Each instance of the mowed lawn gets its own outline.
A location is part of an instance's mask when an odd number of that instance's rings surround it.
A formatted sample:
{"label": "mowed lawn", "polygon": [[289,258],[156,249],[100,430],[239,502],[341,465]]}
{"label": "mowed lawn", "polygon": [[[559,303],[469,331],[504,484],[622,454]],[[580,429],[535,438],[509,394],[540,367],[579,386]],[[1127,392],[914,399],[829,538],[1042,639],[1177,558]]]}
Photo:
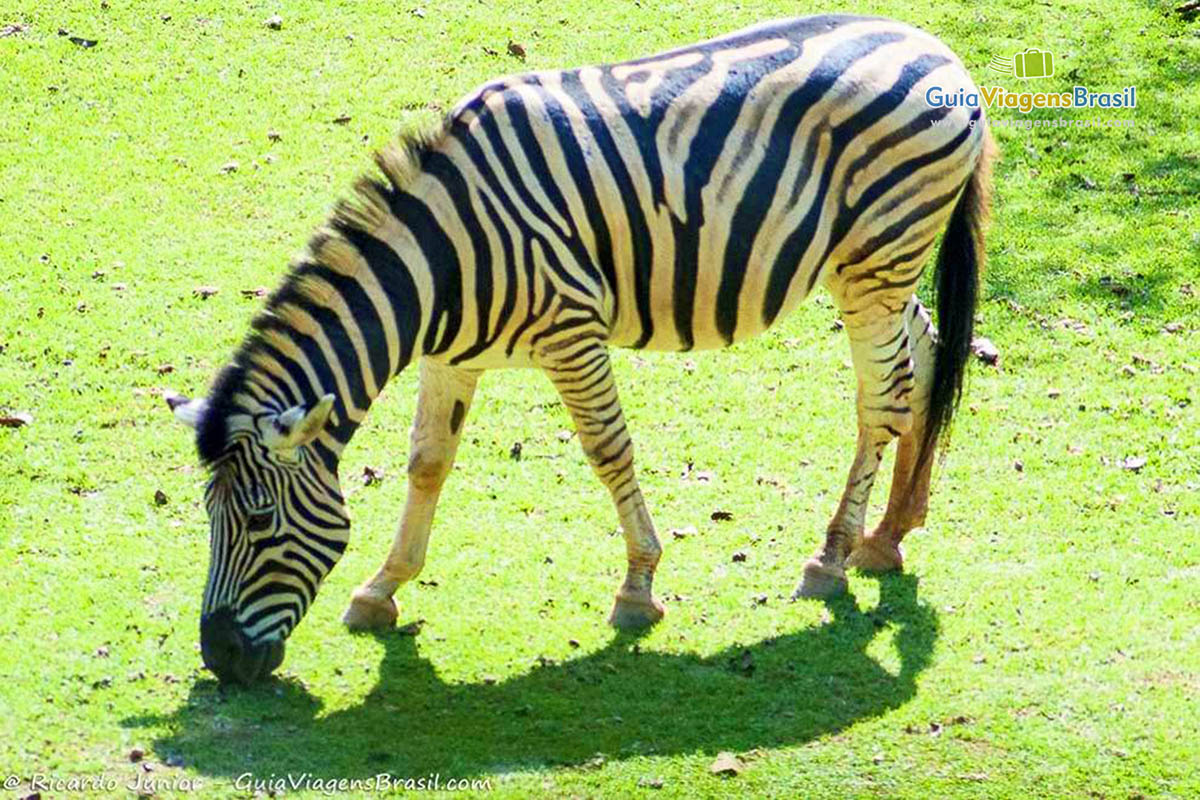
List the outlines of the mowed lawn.
{"label": "mowed lawn", "polygon": [[[567,2],[87,3],[6,5],[0,40],[0,415],[32,420],[0,432],[0,775],[105,776],[200,783],[199,796],[248,796],[238,776],[475,778],[503,797],[1194,797],[1200,794],[1200,304],[1200,23],[1183,20],[1171,2],[965,3]],[[239,341],[258,302],[252,290],[272,286],[336,199],[395,131],[428,124],[473,86],[500,73],[619,60],[712,36],[765,18],[833,10],[896,16],[939,34],[961,55],[978,82],[1017,88],[1114,90],[1136,84],[1138,108],[1121,112],[1036,111],[1030,118],[1101,116],[1136,120],[1134,129],[1001,129],[995,218],[978,328],[1001,351],[998,366],[973,365],[952,448],[937,473],[928,527],[909,536],[905,576],[851,576],[851,595],[829,604],[787,601],[835,506],[853,452],[853,370],[829,300],[822,292],[769,334],[725,352],[676,355],[618,353],[615,364],[648,498],[666,548],[656,584],[669,612],[644,638],[617,637],[604,622],[625,558],[608,497],[589,470],[548,381],[532,371],[486,374],[438,514],[425,573],[398,593],[402,623],[425,620],[419,635],[353,636],[338,623],[352,588],[379,564],[400,513],[416,370],[394,380],[347,452],[341,475],[355,523],[351,546],[292,639],[279,677],[251,690],[222,690],[200,664],[197,620],[209,548],[191,435],[164,410],[162,388],[200,394]],[[1058,76],[1022,86],[987,71],[989,59],[1029,47],[1052,51]],[[745,770],[729,778],[709,772],[719,752],[735,753]],[[889,486],[876,485],[876,517]]]}

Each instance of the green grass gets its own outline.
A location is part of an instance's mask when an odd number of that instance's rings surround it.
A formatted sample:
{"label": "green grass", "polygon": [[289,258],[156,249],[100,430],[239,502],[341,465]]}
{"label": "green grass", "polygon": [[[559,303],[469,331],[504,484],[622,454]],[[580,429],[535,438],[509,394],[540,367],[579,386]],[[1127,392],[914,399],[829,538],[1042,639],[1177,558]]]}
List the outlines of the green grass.
{"label": "green grass", "polygon": [[[262,26],[276,5],[87,1],[0,11],[0,22],[29,25],[0,43],[0,413],[31,412],[31,425],[0,431],[0,773],[131,777],[130,748],[144,747],[158,777],[202,781],[203,795],[243,796],[236,775],[397,776],[488,779],[494,795],[610,797],[1195,797],[1200,791],[1195,748],[1200,736],[1200,233],[1200,28],[1173,15],[1174,2],[861,3],[844,10],[905,18],[943,36],[984,84],[989,57],[1035,45],[1053,51],[1059,76],[1040,85],[1139,86],[1135,130],[1001,130],[995,221],[979,329],[1002,350],[999,368],[974,367],[951,453],[937,475],[928,528],[909,537],[907,575],[851,579],[852,596],[828,606],[786,601],[835,504],[853,448],[852,373],[830,302],[820,295],[768,335],[726,352],[680,356],[619,353],[616,367],[649,501],[667,547],[656,585],[670,607],[666,622],[638,641],[615,636],[603,621],[623,569],[623,548],[606,495],[587,467],[547,380],[530,371],[485,375],[437,521],[425,574],[399,592],[402,620],[426,619],[421,635],[351,636],[337,622],[351,589],[379,563],[399,514],[416,371],[395,380],[346,454],[343,476],[355,522],[352,546],[293,638],[280,678],[253,690],[222,690],[200,666],[196,628],[207,553],[206,522],[190,436],[169,417],[155,389],[201,392],[240,338],[255,304],[239,291],[271,284],[375,148],[400,128],[427,123],[479,81],[524,67],[504,54],[509,39],[525,45],[531,70],[622,59],[817,6],[705,0],[685,4],[461,2],[399,3],[288,3],[280,32]],[[748,769],[733,779],[708,774],[720,750],[740,753]],[[382,485],[364,487],[364,464],[384,469]],[[58,31],[100,40],[84,50]],[[192,296],[200,284],[221,289],[207,301]],[[1140,472],[1121,467],[1126,457],[1145,457]],[[689,463],[712,480],[683,479]]]}

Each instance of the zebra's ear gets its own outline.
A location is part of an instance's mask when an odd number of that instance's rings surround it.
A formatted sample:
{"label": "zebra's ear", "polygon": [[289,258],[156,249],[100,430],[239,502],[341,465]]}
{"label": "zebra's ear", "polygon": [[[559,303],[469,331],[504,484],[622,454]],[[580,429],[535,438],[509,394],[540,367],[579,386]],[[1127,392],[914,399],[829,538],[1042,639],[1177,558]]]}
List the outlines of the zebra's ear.
{"label": "zebra's ear", "polygon": [[315,439],[327,423],[331,415],[335,400],[335,394],[326,394],[310,408],[304,405],[295,406],[283,412],[276,417],[273,427],[275,434],[267,444],[274,449],[279,450],[293,449],[304,445]]}
{"label": "zebra's ear", "polygon": [[178,421],[194,429],[198,426],[209,406],[207,398],[201,398],[193,400],[181,395],[169,391],[164,394],[164,399]]}

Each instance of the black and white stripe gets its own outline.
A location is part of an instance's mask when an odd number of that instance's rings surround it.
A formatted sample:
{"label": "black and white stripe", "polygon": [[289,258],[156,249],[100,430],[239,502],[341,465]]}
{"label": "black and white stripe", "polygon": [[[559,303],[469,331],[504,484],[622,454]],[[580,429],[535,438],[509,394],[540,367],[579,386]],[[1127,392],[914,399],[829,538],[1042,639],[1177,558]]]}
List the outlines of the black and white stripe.
{"label": "black and white stripe", "polygon": [[[403,142],[378,156],[383,178],[362,180],[352,201],[343,204],[254,322],[254,330],[220,378],[198,418],[200,454],[217,469],[209,504],[213,522],[213,563],[205,609],[228,603],[253,635],[287,635],[341,551],[345,522],[336,475],[339,456],[388,378],[421,359],[421,408],[413,433],[408,506],[386,565],[357,592],[347,619],[354,625],[385,624],[394,614],[391,593],[421,568],[433,512],[480,371],[505,366],[538,366],[550,376],[576,421],[587,456],[613,495],[628,545],[629,571],[613,614],[618,625],[652,622],[662,613],[649,588],[660,549],[634,473],[632,449],[609,368],[608,346],[680,350],[722,347],[764,331],[822,283],[831,293],[845,318],[859,379],[859,445],[847,490],[822,552],[806,568],[806,595],[837,589],[846,557],[857,541],[899,558],[898,537],[923,518],[930,447],[949,417],[961,380],[961,339],[973,305],[987,195],[987,133],[978,108],[929,108],[923,93],[936,84],[947,94],[974,87],[958,59],[935,37],[888,19],[822,16],[771,22],[710,41],[622,64],[514,76],[489,83],[462,100],[431,137]],[[863,509],[883,446],[897,436],[902,448],[884,532],[861,539]],[[332,413],[286,460],[263,439],[263,420],[295,419],[332,394]],[[939,330],[951,343],[944,349],[912,293],[936,240],[950,222],[939,278]],[[269,540],[249,541],[241,523],[252,502],[275,502],[280,521]]]}

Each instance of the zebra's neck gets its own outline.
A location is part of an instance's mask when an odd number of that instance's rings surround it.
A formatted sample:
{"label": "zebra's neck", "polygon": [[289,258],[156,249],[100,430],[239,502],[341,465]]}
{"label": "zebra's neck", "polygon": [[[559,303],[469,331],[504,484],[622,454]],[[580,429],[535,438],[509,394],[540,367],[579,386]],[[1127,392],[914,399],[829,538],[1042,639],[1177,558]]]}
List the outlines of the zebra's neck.
{"label": "zebra's neck", "polygon": [[[445,219],[437,219],[426,199],[431,179],[422,168],[433,147],[427,142],[387,151],[377,159],[389,182],[363,179],[357,186],[354,199],[339,206],[331,222],[313,238],[307,251],[253,321],[253,330],[212,392],[211,402],[224,418],[277,412],[301,403],[312,404],[330,392],[336,397],[332,420],[311,447],[331,471],[386,382],[422,354],[443,352],[452,344],[461,322],[461,274]],[[226,429],[218,437],[224,447]]]}

